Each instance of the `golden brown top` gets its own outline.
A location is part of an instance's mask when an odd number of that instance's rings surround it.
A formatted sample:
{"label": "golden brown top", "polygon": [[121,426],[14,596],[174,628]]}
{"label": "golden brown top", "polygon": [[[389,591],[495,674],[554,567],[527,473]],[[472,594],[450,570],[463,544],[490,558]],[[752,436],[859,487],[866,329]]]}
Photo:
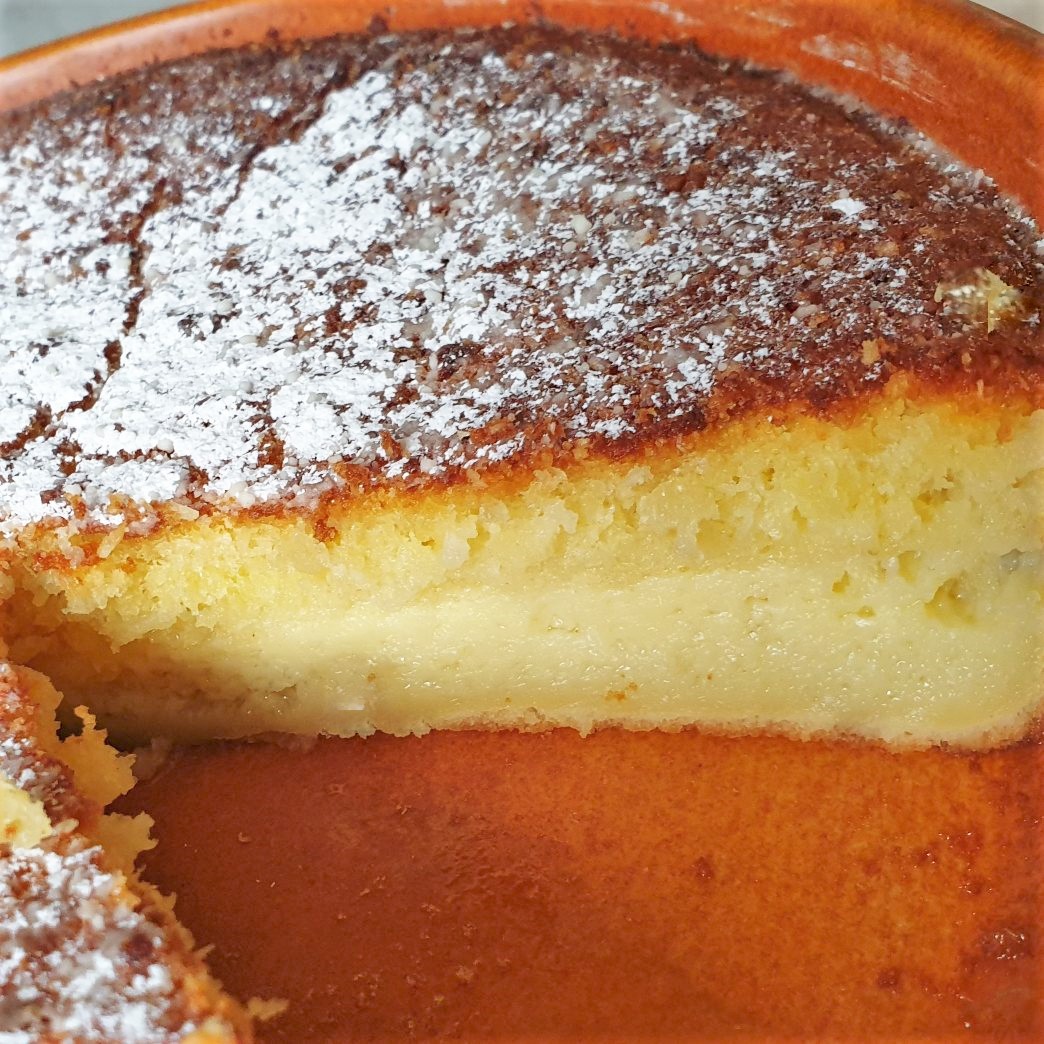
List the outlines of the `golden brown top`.
{"label": "golden brown top", "polygon": [[697,52],[535,28],[344,39],[192,58],[91,86],[20,111],[0,131],[0,299],[4,316],[0,440],[4,456],[0,506],[8,531],[51,518],[106,525],[127,520],[135,505],[173,503],[198,511],[295,505],[376,486],[423,486],[518,462],[533,453],[615,452],[707,427],[751,408],[822,407],[861,396],[902,370],[933,381],[1011,381],[1039,389],[1041,268],[1035,227],[999,200],[988,179],[937,155],[917,136],[780,77],[711,59]]}

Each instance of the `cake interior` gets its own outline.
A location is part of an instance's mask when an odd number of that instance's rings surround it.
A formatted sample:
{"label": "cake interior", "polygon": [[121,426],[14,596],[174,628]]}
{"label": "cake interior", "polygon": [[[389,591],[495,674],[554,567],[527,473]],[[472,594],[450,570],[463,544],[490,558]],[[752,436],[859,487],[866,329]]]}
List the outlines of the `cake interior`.
{"label": "cake interior", "polygon": [[74,705],[86,703],[127,742],[163,735],[183,742],[260,733],[407,734],[448,727],[569,725],[584,733],[605,724],[782,729],[802,734],[826,730],[913,744],[947,741],[977,744],[1016,735],[1040,704],[1041,680],[1044,412],[987,398],[931,396],[895,386],[850,416],[758,417],[734,424],[715,438],[623,462],[594,460],[566,471],[548,467],[525,483],[450,487],[436,496],[377,496],[358,506],[334,507],[320,525],[303,517],[203,518],[143,539],[82,538],[83,568],[39,568],[39,560],[16,563],[6,626],[15,656],[50,675]]}
{"label": "cake interior", "polygon": [[[81,706],[77,711],[79,730],[73,735],[61,735],[56,716],[62,697],[48,678],[32,670],[18,668],[18,683],[38,710],[39,729],[35,737],[38,749],[68,767],[77,793],[91,806],[104,809],[134,786],[133,755],[122,753],[107,742],[107,732],[98,728],[94,716]],[[150,836],[151,821],[145,813],[132,817],[109,812],[77,821],[76,826],[89,844],[102,844],[112,865],[130,876],[140,855],[155,845]],[[0,838],[14,848],[32,848],[51,835],[54,827],[41,800],[7,779],[0,778]]]}

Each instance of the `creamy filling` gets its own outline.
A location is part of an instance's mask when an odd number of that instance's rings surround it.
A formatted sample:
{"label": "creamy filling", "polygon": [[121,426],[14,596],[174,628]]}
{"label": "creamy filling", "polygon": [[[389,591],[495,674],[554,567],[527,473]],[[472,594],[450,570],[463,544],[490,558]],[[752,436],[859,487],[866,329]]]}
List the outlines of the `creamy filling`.
{"label": "creamy filling", "polygon": [[333,519],[336,537],[319,541],[306,521],[202,520],[143,543],[118,543],[103,562],[71,574],[35,575],[10,602],[13,653],[50,673],[73,700],[87,703],[125,739],[162,735],[191,740],[265,732],[404,733],[473,725],[702,726],[852,733],[899,743],[980,742],[1017,735],[1038,708],[1044,691],[1044,581],[1041,570],[1044,413],[1008,416],[894,399],[848,427],[804,417],[781,429],[761,420],[737,425],[713,449],[621,467],[594,463],[580,475],[546,471],[512,493],[467,490],[344,513]]}

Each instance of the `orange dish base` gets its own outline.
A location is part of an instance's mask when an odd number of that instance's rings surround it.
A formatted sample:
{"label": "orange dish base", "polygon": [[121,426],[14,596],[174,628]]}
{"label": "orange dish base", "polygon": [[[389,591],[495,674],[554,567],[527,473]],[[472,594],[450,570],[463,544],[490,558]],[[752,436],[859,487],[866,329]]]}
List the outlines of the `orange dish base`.
{"label": "orange dish base", "polygon": [[148,878],[178,896],[177,912],[202,944],[212,944],[211,965],[234,995],[289,1000],[288,1011],[259,1027],[261,1041],[742,1039],[1044,1039],[1041,866],[1044,861],[1044,744],[1031,742],[987,754],[894,753],[872,746],[681,734],[630,734],[610,730],[582,739],[573,733],[435,733],[420,739],[321,740],[307,751],[257,744],[228,744],[182,752],[124,800],[124,811],[149,810],[160,844],[146,859]]}

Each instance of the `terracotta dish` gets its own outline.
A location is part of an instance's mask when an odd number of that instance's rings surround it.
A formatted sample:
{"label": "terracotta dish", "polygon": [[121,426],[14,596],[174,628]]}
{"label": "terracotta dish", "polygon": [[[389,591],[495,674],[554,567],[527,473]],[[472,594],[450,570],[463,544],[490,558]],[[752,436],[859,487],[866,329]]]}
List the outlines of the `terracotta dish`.
{"label": "terracotta dish", "polygon": [[[1020,744],[989,752],[889,751],[877,745],[681,733],[433,733],[421,738],[324,739],[308,745],[220,744],[177,753],[122,804],[154,815],[159,846],[145,861],[149,880],[178,896],[178,915],[210,951],[210,965],[234,996],[285,999],[287,1008],[258,1028],[259,1040],[568,1039],[1044,1039],[1044,739],[1038,731]],[[973,5],[949,0],[680,0],[652,2],[409,0],[390,8],[364,0],[236,0],[199,4],[89,34],[0,62],[0,112],[99,76],[212,49],[365,29],[377,17],[394,29],[484,25],[536,19],[654,39],[692,39],[709,52],[741,57],[856,97],[886,115],[905,118],[971,166],[984,169],[1044,225],[1044,51],[1041,36]]]}

